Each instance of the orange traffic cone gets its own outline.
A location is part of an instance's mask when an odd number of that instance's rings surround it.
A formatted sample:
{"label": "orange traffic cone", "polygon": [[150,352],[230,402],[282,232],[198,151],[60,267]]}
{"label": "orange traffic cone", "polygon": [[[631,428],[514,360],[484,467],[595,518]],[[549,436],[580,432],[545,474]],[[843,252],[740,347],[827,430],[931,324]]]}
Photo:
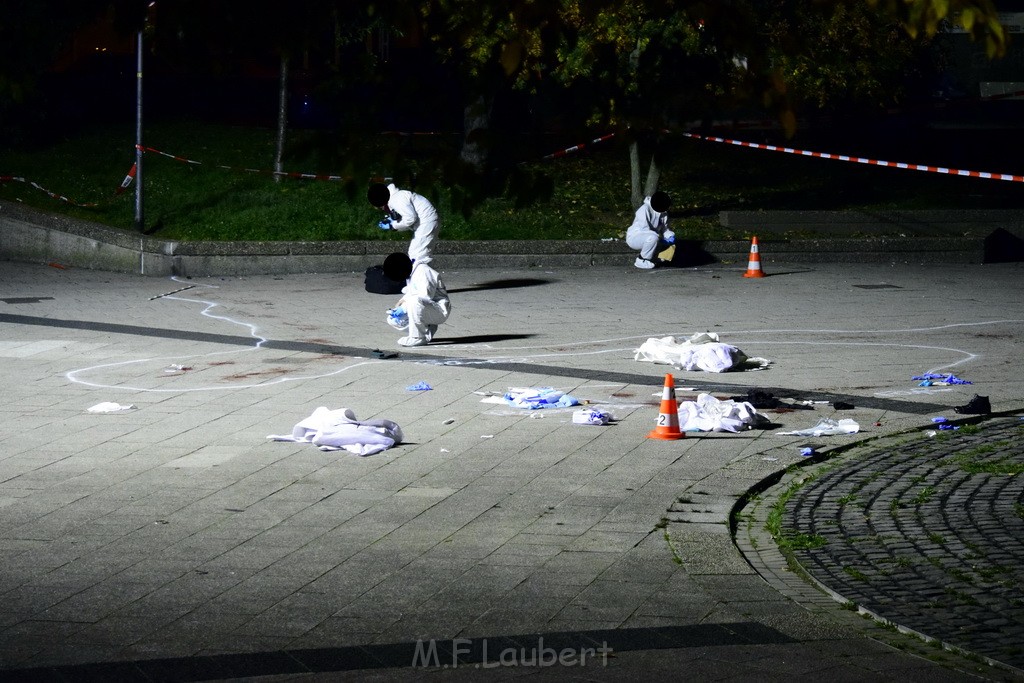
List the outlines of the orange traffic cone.
{"label": "orange traffic cone", "polygon": [[761,268],[758,243],[758,238],[753,236],[751,245],[747,271],[742,276],[749,278],[755,278],[766,277]]}
{"label": "orange traffic cone", "polygon": [[673,440],[684,438],[685,435],[681,432],[679,424],[678,405],[675,395],[673,374],[665,374],[663,394],[656,428],[647,435],[650,438],[665,440]]}

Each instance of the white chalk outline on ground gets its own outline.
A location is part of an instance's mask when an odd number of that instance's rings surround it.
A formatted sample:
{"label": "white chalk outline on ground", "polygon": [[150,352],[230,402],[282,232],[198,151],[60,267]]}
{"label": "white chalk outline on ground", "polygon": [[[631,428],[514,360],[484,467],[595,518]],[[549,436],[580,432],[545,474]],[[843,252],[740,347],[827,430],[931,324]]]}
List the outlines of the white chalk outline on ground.
{"label": "white chalk outline on ground", "polygon": [[[1024,322],[1019,319],[1005,319],[949,324],[925,327],[888,330],[792,329],[719,331],[721,335],[729,337],[738,335],[757,334],[850,334],[854,335],[903,334],[940,331],[960,327],[975,327],[988,325]],[[927,369],[924,373],[937,373],[975,360],[980,355],[963,349],[927,345],[892,342],[843,341],[831,342],[818,340],[798,341],[785,341],[766,339],[749,340],[748,344],[801,345],[822,346],[828,345],[841,346],[873,346],[948,352],[963,355],[962,359]],[[521,362],[546,358],[576,357],[621,352],[636,352],[634,346],[590,351],[557,352],[523,355],[506,355],[481,358],[467,358],[420,361],[427,364],[444,365],[481,365],[495,363]],[[494,349],[506,353],[510,351],[549,348],[554,346],[563,347],[573,345],[590,345],[635,339],[670,336],[686,336],[677,334],[662,334],[658,335],[636,335],[598,340],[568,342]],[[491,345],[476,345],[459,348],[464,351],[492,349]]]}
{"label": "white chalk outline on ground", "polygon": [[[260,350],[268,340],[258,334],[258,328],[255,324],[238,321],[226,316],[211,314],[211,310],[222,304],[212,301],[165,295],[161,299],[203,304],[207,306],[199,313],[203,316],[247,328],[250,335],[255,341],[253,346],[240,349],[236,348],[225,351],[216,351],[204,354],[162,356],[103,364],[72,370],[64,374],[69,381],[94,388],[123,390],[156,393],[188,393],[192,392],[234,390],[264,387],[286,382],[319,379],[334,376],[364,365],[372,365],[384,362],[371,360],[358,362],[324,374],[280,377],[253,384],[237,384],[182,388],[149,388],[129,386],[124,384],[112,385],[89,381],[79,378],[80,374],[129,365],[158,362],[165,365],[167,361],[191,358],[203,358],[256,351]],[[206,288],[219,289],[214,285],[199,285]]]}
{"label": "white chalk outline on ground", "polygon": [[[291,381],[314,380],[333,376],[364,365],[376,364],[385,361],[364,361],[320,375],[286,376],[253,384],[249,384],[184,388],[149,388],[103,384],[79,379],[80,374],[126,365],[205,357],[249,352],[261,349],[268,339],[259,335],[255,324],[238,321],[226,316],[215,315],[209,312],[222,304],[213,301],[172,296],[176,292],[169,292],[159,298],[190,303],[201,303],[207,305],[199,314],[210,318],[247,328],[256,343],[251,347],[203,354],[166,356],[104,364],[72,370],[64,374],[69,381],[95,388],[127,390],[160,393],[181,393],[201,391],[232,390],[263,387]],[[1024,322],[1018,319],[1005,319],[973,322],[964,322],[924,327],[887,330],[797,329],[720,331],[726,336],[800,334],[851,334],[855,335],[902,334],[939,331],[953,328]],[[825,346],[873,346],[948,352],[963,355],[961,359],[928,369],[925,373],[937,373],[972,361],[980,356],[964,349],[892,342],[843,341],[833,342],[819,340],[789,341],[758,339],[750,340],[748,344],[800,345]],[[635,352],[635,346],[587,351],[558,352],[487,357],[413,361],[426,364],[455,366],[530,361],[551,358],[575,357],[623,352]],[[579,340],[568,342],[494,349],[491,345],[476,345],[460,347],[460,351],[496,350],[506,354],[511,351],[571,346],[577,347],[661,336],[680,336],[668,334],[654,335],[648,334],[593,340]],[[215,285],[198,285],[210,289],[220,289]],[[182,283],[175,276],[172,281]]]}

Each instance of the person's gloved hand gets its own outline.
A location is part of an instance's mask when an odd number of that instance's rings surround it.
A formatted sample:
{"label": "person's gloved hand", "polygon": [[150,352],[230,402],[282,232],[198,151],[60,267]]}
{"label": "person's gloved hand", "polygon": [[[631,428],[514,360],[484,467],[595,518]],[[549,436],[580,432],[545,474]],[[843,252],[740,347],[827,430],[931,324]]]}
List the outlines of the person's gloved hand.
{"label": "person's gloved hand", "polygon": [[675,243],[676,236],[674,232],[670,230],[666,230],[662,236],[662,241],[666,244],[671,245]]}
{"label": "person's gloved hand", "polygon": [[389,230],[392,228],[391,221],[391,217],[386,217],[378,223],[378,227],[384,230]]}

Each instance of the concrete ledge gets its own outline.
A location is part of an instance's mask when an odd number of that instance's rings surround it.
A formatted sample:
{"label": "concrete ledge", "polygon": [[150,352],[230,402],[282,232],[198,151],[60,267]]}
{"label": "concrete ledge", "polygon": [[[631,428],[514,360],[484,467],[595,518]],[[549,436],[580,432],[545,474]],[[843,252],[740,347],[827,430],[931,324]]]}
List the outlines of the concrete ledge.
{"label": "concrete ledge", "polygon": [[[8,202],[0,202],[0,259],[65,265],[74,267],[157,276],[216,276],[342,272],[359,272],[378,263],[402,243],[388,241],[300,242],[179,242],[156,239],[68,217],[51,215]],[[757,224],[762,263],[980,263],[986,262],[986,243],[1004,254],[1020,243],[1021,215],[1016,212],[985,212],[969,216],[961,212],[925,212],[927,216],[898,217],[908,225],[935,225],[929,221],[943,220],[949,229],[905,237],[886,235],[863,237],[840,236],[809,239],[785,239],[767,226],[766,217],[774,212],[722,212],[722,224],[733,228]],[[594,266],[630,266],[635,253],[620,240],[442,241],[436,246],[435,265],[442,269],[469,268],[574,268]],[[744,263],[749,255],[749,241],[679,241],[675,265],[688,266],[716,263]],[[863,212],[776,212],[775,220],[813,226],[842,219],[842,225],[872,225]],[[971,223],[956,223],[954,213]]]}
{"label": "concrete ledge", "polygon": [[854,210],[850,211],[724,211],[719,214],[720,224],[724,227],[755,232],[760,235],[785,231],[810,231],[839,236],[886,233],[920,237],[978,235],[984,235],[998,229],[1005,230],[1020,237],[1024,236],[1024,211],[1010,210],[928,210],[911,211],[881,210],[875,211]]}

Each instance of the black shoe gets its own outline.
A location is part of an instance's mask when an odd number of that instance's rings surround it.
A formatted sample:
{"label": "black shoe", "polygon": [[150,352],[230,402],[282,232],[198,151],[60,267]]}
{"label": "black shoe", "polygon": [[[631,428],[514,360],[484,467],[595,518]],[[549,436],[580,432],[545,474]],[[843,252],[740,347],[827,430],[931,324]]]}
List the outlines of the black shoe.
{"label": "black shoe", "polygon": [[989,398],[984,396],[974,395],[968,403],[954,408],[955,412],[961,414],[991,414],[991,407]]}

